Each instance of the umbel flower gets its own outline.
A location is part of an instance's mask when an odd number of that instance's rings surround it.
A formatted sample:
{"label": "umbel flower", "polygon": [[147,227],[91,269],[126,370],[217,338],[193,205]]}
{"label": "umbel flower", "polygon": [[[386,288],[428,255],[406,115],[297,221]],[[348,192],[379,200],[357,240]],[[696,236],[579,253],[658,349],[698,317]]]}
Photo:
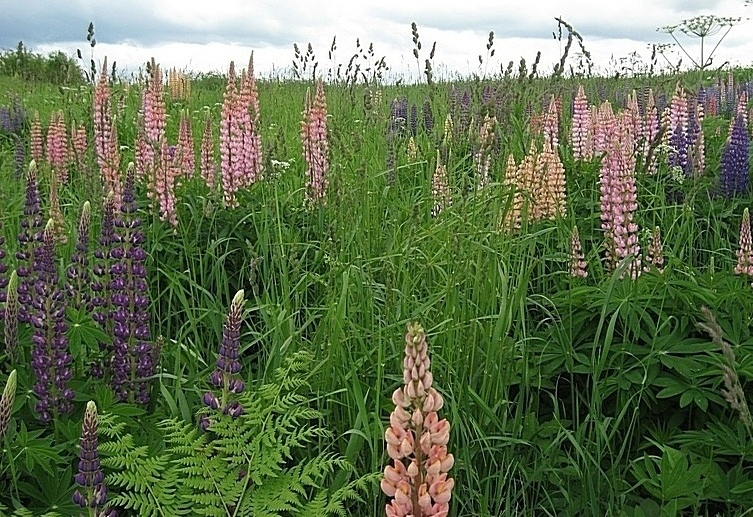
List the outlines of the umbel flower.
{"label": "umbel flower", "polygon": [[446,451],[449,439],[450,425],[446,419],[439,420],[437,412],[443,405],[443,399],[433,386],[427,343],[423,327],[417,323],[409,323],[405,339],[405,354],[403,366],[403,376],[404,386],[395,390],[392,397],[395,407],[390,417],[390,424],[385,433],[386,447],[392,463],[385,468],[381,489],[391,500],[385,509],[387,517],[404,517],[447,516],[454,480],[447,475],[454,464],[454,457]]}
{"label": "umbel flower", "polygon": [[89,400],[84,416],[80,441],[80,448],[78,468],[78,472],[75,476],[75,482],[80,488],[73,493],[73,502],[83,508],[89,508],[89,516],[94,517],[116,517],[117,513],[106,506],[107,491],[103,473],[101,469],[98,451],[98,440],[97,436],[98,424],[98,414],[95,402]]}
{"label": "umbel flower", "polygon": [[[203,397],[204,404],[212,410],[217,410],[236,418],[242,414],[243,408],[238,401],[234,399],[234,395],[242,393],[245,387],[243,382],[238,375],[241,368],[239,360],[240,327],[242,322],[242,313],[244,301],[244,290],[239,290],[232,300],[223,331],[223,335],[215,369],[210,376],[210,382],[214,388],[220,390],[220,397],[213,391],[206,392]],[[205,414],[200,420],[200,426],[204,431],[211,425],[211,418]]]}

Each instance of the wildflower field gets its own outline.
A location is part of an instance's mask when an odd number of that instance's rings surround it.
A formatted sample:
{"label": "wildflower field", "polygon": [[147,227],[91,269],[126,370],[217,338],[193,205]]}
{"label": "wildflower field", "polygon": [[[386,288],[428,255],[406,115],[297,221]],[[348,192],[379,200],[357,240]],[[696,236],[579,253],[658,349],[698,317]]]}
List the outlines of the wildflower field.
{"label": "wildflower field", "polygon": [[384,82],[385,63],[363,48],[346,69],[325,73],[296,47],[294,74],[284,79],[256,77],[252,63],[229,63],[224,75],[191,75],[149,63],[138,77],[120,78],[103,57],[95,68],[42,79],[0,69],[0,390],[0,516],[519,516],[741,516],[753,509],[753,423],[745,394],[753,384],[753,255],[749,214],[753,69],[729,69],[603,77],[563,70],[544,78],[525,62],[470,79],[435,78],[428,59],[421,84]]}

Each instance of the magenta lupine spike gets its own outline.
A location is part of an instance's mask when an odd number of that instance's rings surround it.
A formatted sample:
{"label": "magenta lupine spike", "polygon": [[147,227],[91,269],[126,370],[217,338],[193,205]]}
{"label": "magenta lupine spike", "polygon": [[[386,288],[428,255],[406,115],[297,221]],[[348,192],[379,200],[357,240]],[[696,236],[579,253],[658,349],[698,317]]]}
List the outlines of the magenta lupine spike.
{"label": "magenta lupine spike", "polygon": [[406,517],[447,516],[454,482],[447,474],[454,464],[454,456],[448,452],[447,445],[449,441],[450,425],[446,419],[439,420],[438,412],[443,406],[443,399],[433,386],[427,343],[423,327],[417,323],[409,323],[405,339],[405,354],[403,364],[403,387],[396,389],[392,397],[395,409],[390,416],[390,424],[385,433],[386,449],[393,463],[385,468],[380,487],[391,500],[385,507],[386,517]]}
{"label": "magenta lupine spike", "polygon": [[176,152],[178,158],[180,162],[180,167],[182,175],[185,179],[191,179],[195,173],[195,157],[194,144],[192,132],[190,115],[188,111],[184,110],[181,114],[178,142]]}
{"label": "magenta lupine spike", "polygon": [[587,265],[583,254],[581,240],[579,234],[578,227],[574,226],[571,233],[570,271],[570,276],[576,278],[586,278],[588,274],[586,269]]}
{"label": "magenta lupine spike", "polygon": [[35,110],[34,117],[31,122],[30,137],[31,159],[38,163],[43,163],[44,156],[43,147],[43,141],[41,124],[39,112]]}
{"label": "magenta lupine spike", "polygon": [[205,120],[205,124],[201,147],[201,175],[210,191],[214,188],[216,180],[217,168],[215,159],[214,144],[211,113],[207,111]]}
{"label": "magenta lupine spike", "polygon": [[437,217],[440,213],[452,205],[452,200],[449,185],[448,174],[446,168],[441,162],[440,150],[437,150],[437,155],[436,168],[432,180],[432,191],[433,207],[431,213],[432,217]]}
{"label": "magenta lupine spike", "polygon": [[[146,98],[147,92],[145,88],[141,94],[142,106],[137,118],[136,139],[134,144],[135,150],[135,164],[136,168],[135,173],[137,179],[147,178],[151,178],[155,160],[155,152],[153,148],[147,140],[145,116],[144,110],[147,103]],[[151,197],[151,190],[147,195]]]}
{"label": "magenta lupine spike", "polygon": [[573,154],[574,160],[581,160],[590,158],[587,154],[587,144],[588,134],[590,130],[590,116],[587,98],[582,83],[578,88],[573,104],[573,114],[571,135]]}
{"label": "magenta lupine spike", "polygon": [[744,275],[753,276],[753,242],[752,242],[749,210],[746,206],[743,213],[740,230],[738,250],[736,251],[737,263],[734,269],[734,273]]}
{"label": "magenta lupine spike", "polygon": [[221,176],[224,201],[225,206],[233,208],[239,205],[235,196],[239,188],[238,179],[241,175],[243,164],[243,151],[239,136],[239,127],[236,120],[237,114],[238,95],[234,62],[231,61],[228,73],[228,78],[222,106],[220,125],[220,142]]}
{"label": "magenta lupine spike", "polygon": [[320,203],[325,205],[328,186],[329,152],[327,129],[327,111],[326,98],[324,92],[323,82],[319,80],[317,84],[315,97],[312,104],[309,91],[307,91],[301,131],[304,158],[307,164],[306,205],[311,206]]}

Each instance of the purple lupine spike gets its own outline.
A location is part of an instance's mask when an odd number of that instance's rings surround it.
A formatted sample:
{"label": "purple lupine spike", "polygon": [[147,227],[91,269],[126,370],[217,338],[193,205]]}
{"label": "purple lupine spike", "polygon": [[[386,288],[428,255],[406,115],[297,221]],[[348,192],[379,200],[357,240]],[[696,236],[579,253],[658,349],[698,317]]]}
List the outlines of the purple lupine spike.
{"label": "purple lupine spike", "polygon": [[55,264],[54,220],[50,219],[44,230],[43,242],[39,257],[38,276],[34,286],[33,311],[30,315],[30,320],[34,328],[32,358],[32,366],[36,379],[33,389],[38,399],[35,409],[42,423],[50,423],[54,414],[71,413],[74,393],[67,385],[72,376],[71,369],[72,357],[69,352],[66,331],[64,296],[58,287],[58,277]]}
{"label": "purple lupine spike", "polygon": [[[223,330],[223,335],[215,369],[210,375],[209,379],[212,386],[220,391],[219,398],[214,391],[209,391],[204,394],[202,400],[204,404],[212,410],[217,410],[236,418],[242,414],[243,408],[237,400],[231,398],[231,395],[236,395],[242,393],[245,387],[243,381],[238,377],[241,367],[239,359],[240,331],[244,301],[244,290],[239,290],[235,295],[231,303]],[[203,430],[207,429],[211,423],[211,419],[207,414],[201,418],[200,425]]]}
{"label": "purple lupine spike", "polygon": [[410,108],[409,117],[409,125],[411,136],[415,137],[417,135],[418,117],[418,109],[416,104],[411,104]]}
{"label": "purple lupine spike", "polygon": [[77,310],[85,307],[89,313],[92,309],[89,278],[88,257],[90,226],[90,204],[87,200],[83,205],[79,222],[77,240],[75,250],[71,258],[71,263],[66,272],[66,293],[72,308]]}
{"label": "purple lupine spike", "polygon": [[109,270],[111,277],[110,283],[113,342],[112,376],[113,388],[119,400],[145,404],[149,403],[149,388],[148,379],[155,373],[151,355],[149,301],[148,286],[146,278],[147,273],[145,265],[146,253],[143,248],[144,236],[140,230],[141,220],[135,216],[136,206],[134,191],[135,166],[131,163],[127,169],[120,210],[121,214],[114,221],[115,228],[114,245],[110,253],[112,263]]}
{"label": "purple lupine spike", "polygon": [[38,184],[36,163],[33,159],[28,167],[24,216],[21,222],[21,231],[18,235],[19,247],[16,253],[17,265],[17,273],[20,279],[18,289],[19,313],[19,322],[26,323],[30,321],[31,306],[33,294],[33,287],[35,280],[37,257],[42,239],[42,226],[41,203]]}
{"label": "purple lupine spike", "polygon": [[722,154],[722,167],[720,179],[721,193],[727,198],[737,195],[745,195],[749,188],[749,159],[750,139],[742,113],[735,116],[730,135]]}
{"label": "purple lupine spike", "polygon": [[[90,283],[92,294],[91,302],[93,319],[109,337],[113,335],[112,328],[110,285],[110,259],[111,251],[114,241],[114,195],[111,191],[104,200],[102,220],[98,242],[98,247],[94,252],[95,260],[92,269],[95,279]],[[96,377],[103,377],[105,370],[109,370],[110,360],[112,356],[112,345],[99,340],[98,344],[101,356],[99,360],[94,361],[90,366],[90,373]]]}
{"label": "purple lupine spike", "polygon": [[427,97],[424,101],[422,109],[423,122],[423,126],[427,133],[431,133],[433,129],[434,125],[434,119],[432,111],[431,101]]}
{"label": "purple lupine spike", "polygon": [[72,498],[74,503],[83,508],[90,508],[96,517],[117,517],[117,513],[107,506],[107,491],[104,474],[101,468],[98,452],[98,414],[95,402],[88,401],[82,425],[82,431],[80,439],[80,449],[78,467],[78,472],[75,476],[75,482],[80,488],[75,491]]}

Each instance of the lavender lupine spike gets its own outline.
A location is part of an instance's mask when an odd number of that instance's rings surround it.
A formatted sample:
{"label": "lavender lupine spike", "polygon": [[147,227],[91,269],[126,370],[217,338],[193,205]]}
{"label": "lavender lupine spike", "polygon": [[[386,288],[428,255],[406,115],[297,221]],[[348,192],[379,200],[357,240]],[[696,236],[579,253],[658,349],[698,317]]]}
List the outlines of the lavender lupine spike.
{"label": "lavender lupine spike", "polygon": [[10,276],[7,288],[4,313],[3,315],[4,323],[4,341],[6,354],[12,363],[16,361],[16,353],[18,346],[18,293],[17,295],[18,277],[15,269]]}
{"label": "lavender lupine spike", "polygon": [[77,310],[85,307],[89,313],[92,309],[89,276],[88,257],[91,213],[90,212],[90,204],[87,200],[83,205],[79,221],[77,238],[75,250],[71,258],[71,263],[66,272],[67,279],[66,284],[66,292],[71,307]]}
{"label": "lavender lupine spike", "polygon": [[134,187],[135,166],[131,162],[127,169],[120,210],[121,215],[114,220],[116,231],[114,237],[114,245],[110,253],[112,261],[110,268],[111,282],[110,282],[113,328],[113,342],[112,381],[114,390],[119,400],[145,404],[149,403],[149,389],[148,380],[154,372],[151,356],[149,298],[145,263],[147,255],[143,248],[144,236],[139,229],[142,221],[134,215],[137,209],[135,200]]}
{"label": "lavender lupine spike", "polygon": [[36,256],[39,252],[40,244],[42,240],[42,226],[41,203],[38,184],[36,163],[33,159],[29,165],[27,174],[26,193],[24,212],[24,216],[21,222],[21,231],[18,235],[19,247],[16,253],[17,265],[17,273],[20,279],[18,289],[19,313],[19,321],[23,323],[29,322],[36,271]]}
{"label": "lavender lupine spike", "polygon": [[17,377],[16,371],[14,368],[11,372],[7,380],[1,397],[0,398],[0,441],[3,438],[9,426],[12,409],[14,404],[17,384],[16,376]]}
{"label": "lavender lupine spike", "polygon": [[386,449],[393,463],[385,468],[381,486],[382,491],[392,499],[385,509],[387,517],[424,516],[447,516],[454,480],[447,475],[454,464],[454,456],[446,451],[449,440],[450,424],[446,419],[439,420],[437,412],[443,407],[443,399],[433,386],[427,343],[423,327],[417,323],[409,323],[405,339],[405,353],[403,365],[403,376],[404,386],[395,390],[392,397],[395,409],[390,416],[390,424],[385,433]]}
{"label": "lavender lupine spike", "polygon": [[[220,411],[235,418],[242,414],[243,408],[233,396],[243,392],[245,385],[238,375],[241,368],[239,360],[240,328],[242,321],[242,314],[244,302],[244,290],[239,290],[235,295],[231,303],[223,330],[223,335],[215,369],[210,376],[210,382],[214,388],[220,390],[220,396],[214,391],[207,391],[203,397],[203,403],[212,410]],[[210,416],[205,415],[201,418],[200,427],[205,431],[211,424]]]}
{"label": "lavender lupine spike", "polygon": [[82,425],[82,431],[80,439],[80,449],[78,467],[78,472],[75,476],[75,482],[80,488],[75,491],[72,498],[74,503],[83,508],[89,508],[89,517],[117,517],[117,513],[107,506],[107,491],[104,474],[101,468],[98,452],[98,414],[95,402],[88,401]]}
{"label": "lavender lupine spike", "polygon": [[71,413],[74,393],[67,385],[72,376],[71,368],[72,358],[69,352],[66,331],[64,295],[58,287],[58,278],[55,262],[54,223],[50,219],[44,230],[43,245],[40,254],[38,277],[34,287],[33,312],[30,319],[34,328],[32,358],[31,364],[36,380],[33,390],[38,399],[35,409],[42,423],[50,423],[54,414]]}

